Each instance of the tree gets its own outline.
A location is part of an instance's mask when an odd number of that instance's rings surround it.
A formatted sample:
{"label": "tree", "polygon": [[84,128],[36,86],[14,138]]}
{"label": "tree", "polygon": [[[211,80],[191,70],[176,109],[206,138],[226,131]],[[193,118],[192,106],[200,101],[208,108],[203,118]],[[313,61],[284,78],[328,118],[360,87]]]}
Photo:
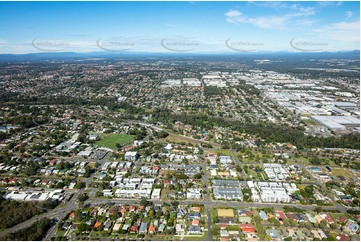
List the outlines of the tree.
{"label": "tree", "polygon": [[200,173],[198,173],[194,175],[194,178],[197,179],[201,179],[202,178],[202,174]]}
{"label": "tree", "polygon": [[322,212],[322,207],[319,207],[319,206],[315,208],[315,212],[319,213],[318,214]]}
{"label": "tree", "polygon": [[148,213],[149,218],[154,219],[154,217],[155,213],[154,215],[155,211],[152,209],[150,209]]}
{"label": "tree", "polygon": [[143,206],[147,206],[149,203],[147,199],[143,198],[142,198],[139,204]]}
{"label": "tree", "polygon": [[75,186],[76,189],[81,189],[85,187],[85,183],[80,181],[81,182],[78,182]]}
{"label": "tree", "polygon": [[91,228],[90,226],[84,223],[80,223],[77,228],[78,232],[81,233],[85,231],[89,231]]}
{"label": "tree", "polygon": [[177,201],[172,201],[171,204],[173,207],[178,207],[179,206],[179,202]]}
{"label": "tree", "polygon": [[82,203],[86,201],[89,197],[87,193],[82,193],[84,194],[80,194],[78,197],[78,201]]}

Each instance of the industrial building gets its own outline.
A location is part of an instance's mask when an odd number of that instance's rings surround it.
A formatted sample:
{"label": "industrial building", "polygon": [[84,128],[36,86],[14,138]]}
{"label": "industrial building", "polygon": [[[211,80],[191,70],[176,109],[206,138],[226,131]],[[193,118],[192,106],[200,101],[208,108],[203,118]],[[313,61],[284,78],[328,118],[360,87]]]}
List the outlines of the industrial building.
{"label": "industrial building", "polygon": [[356,128],[360,126],[360,120],[354,117],[350,116],[311,116],[311,120],[312,119],[324,126],[330,129],[339,131],[344,130],[346,130],[346,128]]}

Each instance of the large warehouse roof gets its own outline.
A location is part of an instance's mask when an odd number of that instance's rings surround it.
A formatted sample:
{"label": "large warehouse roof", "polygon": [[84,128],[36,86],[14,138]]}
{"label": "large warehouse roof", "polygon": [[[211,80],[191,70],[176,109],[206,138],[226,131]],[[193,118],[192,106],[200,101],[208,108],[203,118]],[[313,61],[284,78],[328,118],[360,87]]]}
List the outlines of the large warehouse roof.
{"label": "large warehouse roof", "polygon": [[311,118],[316,121],[325,126],[328,128],[338,130],[343,130],[347,128],[344,126],[359,126],[360,124],[360,120],[354,117],[350,116],[312,116]]}

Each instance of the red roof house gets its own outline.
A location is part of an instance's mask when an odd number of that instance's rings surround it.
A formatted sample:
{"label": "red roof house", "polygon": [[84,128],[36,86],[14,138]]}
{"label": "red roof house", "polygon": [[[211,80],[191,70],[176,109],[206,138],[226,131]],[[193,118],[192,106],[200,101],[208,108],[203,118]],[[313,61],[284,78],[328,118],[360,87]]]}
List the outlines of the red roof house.
{"label": "red roof house", "polygon": [[254,233],[255,231],[255,229],[253,225],[251,224],[241,224],[239,225],[243,232],[248,233]]}

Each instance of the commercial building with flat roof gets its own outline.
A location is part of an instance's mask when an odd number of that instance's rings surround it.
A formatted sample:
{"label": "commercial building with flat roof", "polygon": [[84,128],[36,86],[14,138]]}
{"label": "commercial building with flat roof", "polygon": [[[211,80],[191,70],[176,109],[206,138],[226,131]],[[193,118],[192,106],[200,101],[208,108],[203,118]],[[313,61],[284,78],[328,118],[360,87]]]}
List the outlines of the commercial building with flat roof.
{"label": "commercial building with flat roof", "polygon": [[353,128],[351,127],[355,128],[360,126],[360,120],[354,117],[350,116],[311,116],[311,120],[312,119],[324,126],[330,129],[335,130],[344,130],[348,127]]}

